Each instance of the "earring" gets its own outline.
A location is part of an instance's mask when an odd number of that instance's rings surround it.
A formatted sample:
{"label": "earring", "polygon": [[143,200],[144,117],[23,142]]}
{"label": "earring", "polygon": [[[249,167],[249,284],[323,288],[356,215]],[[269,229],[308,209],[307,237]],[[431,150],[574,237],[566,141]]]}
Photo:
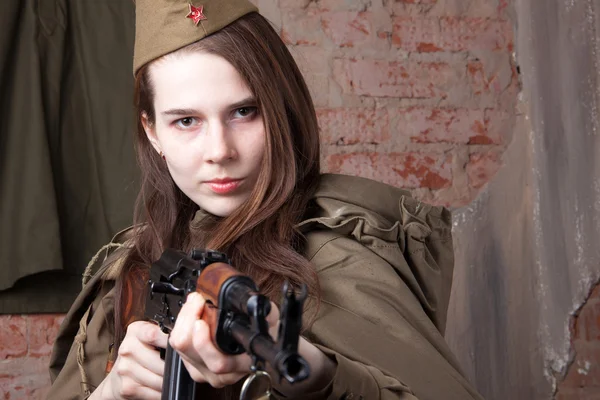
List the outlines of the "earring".
{"label": "earring", "polygon": [[160,156],[165,162],[166,160],[166,158],[163,152],[161,150],[160,152]]}

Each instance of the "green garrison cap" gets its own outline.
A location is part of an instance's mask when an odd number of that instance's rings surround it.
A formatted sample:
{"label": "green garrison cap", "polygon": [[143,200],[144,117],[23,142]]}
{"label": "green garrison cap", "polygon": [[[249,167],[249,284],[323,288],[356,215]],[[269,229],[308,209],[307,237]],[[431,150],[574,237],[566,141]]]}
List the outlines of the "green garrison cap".
{"label": "green garrison cap", "polygon": [[136,28],[133,70],[134,74],[145,64],[153,60],[197,41],[223,28],[248,13],[258,11],[257,7],[247,0],[197,0],[192,2],[181,0],[136,0]]}

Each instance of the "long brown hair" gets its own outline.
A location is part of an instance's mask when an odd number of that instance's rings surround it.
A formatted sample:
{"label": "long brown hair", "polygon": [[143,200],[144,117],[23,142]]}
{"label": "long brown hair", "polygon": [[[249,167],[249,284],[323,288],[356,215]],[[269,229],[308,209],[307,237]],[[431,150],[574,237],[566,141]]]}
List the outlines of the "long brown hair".
{"label": "long brown hair", "polygon": [[144,113],[151,124],[155,122],[153,102],[154,95],[148,64],[142,67],[135,76],[135,103],[137,110],[136,152],[141,171],[141,187],[135,206],[134,223],[137,228],[133,246],[126,257],[117,286],[117,301],[115,307],[115,344],[122,340],[127,323],[138,318],[142,305],[137,301],[146,281],[148,267],[168,247],[189,250],[194,247],[218,249],[227,253],[235,267],[253,278],[264,293],[277,302],[284,279],[295,285],[307,283],[310,295],[320,298],[318,280],[313,266],[302,256],[303,238],[296,226],[305,213],[319,180],[319,143],[317,119],[309,92],[300,72],[287,48],[271,25],[258,13],[250,13],[210,36],[177,51],[182,52],[202,51],[220,56],[234,66],[254,94],[264,122],[267,139],[265,152],[257,182],[247,202],[229,216],[224,218],[210,217],[204,218],[201,224],[190,224],[198,208],[174,183],[163,161],[151,145],[140,121]]}

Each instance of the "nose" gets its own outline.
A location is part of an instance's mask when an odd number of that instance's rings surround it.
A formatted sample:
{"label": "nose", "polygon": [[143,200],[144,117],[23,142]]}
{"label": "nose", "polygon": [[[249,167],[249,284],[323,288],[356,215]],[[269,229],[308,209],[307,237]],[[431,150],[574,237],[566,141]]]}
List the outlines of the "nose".
{"label": "nose", "polygon": [[207,135],[207,139],[204,144],[205,151],[204,152],[206,162],[212,164],[221,164],[229,162],[237,158],[237,152],[233,142],[229,136],[226,125],[220,122],[217,122],[209,124]]}

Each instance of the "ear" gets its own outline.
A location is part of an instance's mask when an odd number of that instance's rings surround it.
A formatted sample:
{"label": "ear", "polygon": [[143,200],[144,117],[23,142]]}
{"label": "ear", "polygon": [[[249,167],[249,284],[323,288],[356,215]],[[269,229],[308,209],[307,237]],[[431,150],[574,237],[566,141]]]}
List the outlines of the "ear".
{"label": "ear", "polygon": [[140,117],[143,128],[148,139],[154,148],[158,152],[160,155],[162,151],[156,133],[155,124],[151,123],[146,113],[142,112]]}

